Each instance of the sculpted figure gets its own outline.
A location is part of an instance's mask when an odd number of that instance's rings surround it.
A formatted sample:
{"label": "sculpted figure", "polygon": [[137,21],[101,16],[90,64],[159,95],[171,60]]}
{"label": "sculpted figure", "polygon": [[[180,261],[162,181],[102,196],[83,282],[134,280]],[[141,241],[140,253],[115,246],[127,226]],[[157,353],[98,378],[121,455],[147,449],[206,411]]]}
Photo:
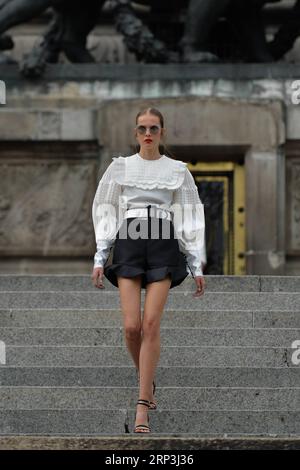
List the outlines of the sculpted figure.
{"label": "sculpted figure", "polygon": [[[215,62],[219,60],[218,53],[210,49],[211,36],[221,17],[225,18],[234,31],[238,45],[241,49],[241,60],[256,62],[271,62],[280,58],[292,47],[300,32],[300,0],[296,0],[290,21],[282,26],[271,42],[267,44],[262,16],[262,9],[265,3],[273,3],[281,0],[173,0],[170,4],[156,0],[110,0],[111,13],[117,29],[123,36],[127,48],[136,55],[138,61],[154,63],[195,62]],[[53,16],[40,42],[25,56],[20,65],[21,72],[26,76],[35,77],[41,75],[47,63],[57,63],[61,50],[71,62],[79,63],[96,62],[86,46],[87,37],[98,22],[105,0],[65,0],[0,0],[0,51],[12,49],[14,45],[12,39],[4,33],[11,27],[29,20],[51,7],[53,12]],[[186,11],[183,35],[171,46],[164,39],[173,32],[171,27],[172,21],[180,11]],[[168,27],[153,31],[148,14],[139,15],[139,7],[157,16],[162,12],[168,12]],[[0,52],[0,63],[15,62]],[[228,39],[225,32],[223,37],[216,39],[225,45]],[[226,53],[221,59],[226,61]]]}
{"label": "sculpted figure", "polygon": [[[170,62],[215,62],[220,59],[216,54],[209,50],[209,43],[212,33],[220,18],[225,18],[235,33],[235,38],[241,55],[240,59],[251,62],[272,62],[274,58],[270,47],[266,40],[265,29],[263,22],[262,9],[266,3],[275,3],[281,0],[175,0],[171,3],[165,4],[157,0],[111,0],[115,13],[115,23],[118,31],[123,34],[125,43],[130,51],[135,53],[137,59],[147,62],[165,63]],[[167,7],[169,11],[169,20],[181,9],[186,9],[186,16],[183,35],[174,49],[170,50],[158,33],[156,37],[148,23],[147,15],[139,15],[138,10],[134,5],[143,8],[149,12],[157,15]],[[232,39],[224,34],[219,41],[226,44]],[[288,26],[280,37],[288,36],[289,30]],[[294,20],[294,29],[297,35],[298,29]],[[278,44],[273,48],[279,49]],[[285,41],[286,46],[289,41]]]}
{"label": "sculpted figure", "polygon": [[[266,41],[265,30],[262,18],[262,9],[265,3],[276,2],[280,0],[249,0],[245,1],[235,0],[190,0],[188,7],[185,26],[185,31],[181,41],[182,57],[184,62],[214,62],[218,60],[218,57],[207,50],[207,42],[212,29],[215,25],[221,16],[226,17],[233,27],[239,37],[246,61],[259,62],[269,62],[273,61],[273,57]],[[222,39],[226,42],[226,37]]]}
{"label": "sculpted figure", "polygon": [[271,42],[269,43],[269,47],[271,52],[274,59],[277,60],[281,59],[289,50],[293,48],[295,42],[300,34],[300,0],[296,0],[294,6],[290,12],[288,21],[283,25],[281,26]]}
{"label": "sculpted figure", "polygon": [[[130,0],[112,0],[111,3],[116,29],[123,35],[125,43],[129,51],[134,53],[138,61],[157,63],[163,63],[178,62],[179,58],[178,51],[170,50],[166,44],[160,38],[156,37],[147,23],[145,18],[141,18]],[[156,0],[148,1],[138,0],[135,4],[146,7],[146,11],[154,11],[162,4]],[[176,7],[176,0],[168,5],[170,12]]]}
{"label": "sculpted figure", "polygon": [[98,21],[100,12],[105,0],[86,0],[84,3],[80,0],[42,0],[0,0],[0,46],[4,39],[1,36],[6,30],[13,26],[27,21],[40,14],[48,8],[53,7],[54,15],[40,44],[34,47],[30,53],[21,64],[21,72],[28,76],[37,76],[41,74],[47,62],[56,62],[60,51],[63,51],[68,59],[72,62],[84,63],[85,62],[94,62],[95,60],[86,47],[86,41],[87,37]]}

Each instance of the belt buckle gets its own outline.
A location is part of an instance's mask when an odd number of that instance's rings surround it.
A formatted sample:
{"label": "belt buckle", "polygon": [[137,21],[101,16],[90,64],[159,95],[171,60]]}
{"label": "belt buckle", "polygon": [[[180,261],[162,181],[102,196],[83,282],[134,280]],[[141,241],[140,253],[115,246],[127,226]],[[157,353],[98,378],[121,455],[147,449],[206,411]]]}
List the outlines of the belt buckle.
{"label": "belt buckle", "polygon": [[166,219],[168,218],[168,214],[166,210],[162,208],[158,208],[157,206],[148,205],[147,207],[148,211],[148,215],[150,216],[152,210],[152,216],[157,218]]}
{"label": "belt buckle", "polygon": [[150,207],[149,213],[150,217],[151,215],[156,218],[159,218],[159,211],[157,207],[155,206],[150,206],[152,205],[148,206],[149,207]]}

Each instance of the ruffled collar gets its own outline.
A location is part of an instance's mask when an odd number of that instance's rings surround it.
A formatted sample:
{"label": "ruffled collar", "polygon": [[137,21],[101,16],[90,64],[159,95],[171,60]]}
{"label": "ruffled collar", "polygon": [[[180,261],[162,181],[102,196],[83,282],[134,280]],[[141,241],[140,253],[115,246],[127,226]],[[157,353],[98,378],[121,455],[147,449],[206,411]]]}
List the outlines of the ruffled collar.
{"label": "ruffled collar", "polygon": [[179,160],[175,160],[164,155],[158,159],[154,160],[147,160],[143,158],[138,154],[135,154],[127,157],[113,157],[113,177],[116,182],[123,186],[132,186],[144,189],[164,188],[173,190],[181,186],[184,179],[187,167],[187,163]]}
{"label": "ruffled collar", "polygon": [[139,153],[134,154],[140,159],[144,160],[142,161],[151,162],[156,162],[161,161],[161,159],[165,158],[169,158],[165,155],[161,155],[161,157],[157,159],[146,159],[142,157]]}

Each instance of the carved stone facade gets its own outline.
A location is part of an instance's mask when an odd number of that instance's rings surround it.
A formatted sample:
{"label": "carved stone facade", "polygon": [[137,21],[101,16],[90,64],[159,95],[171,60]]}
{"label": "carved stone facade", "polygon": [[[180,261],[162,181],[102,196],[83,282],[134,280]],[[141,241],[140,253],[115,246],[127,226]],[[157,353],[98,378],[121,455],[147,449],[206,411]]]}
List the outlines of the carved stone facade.
{"label": "carved stone facade", "polygon": [[290,205],[290,229],[289,231],[290,235],[287,241],[288,243],[287,247],[290,251],[295,253],[300,254],[300,160],[298,159],[293,161],[289,161],[289,183]]}
{"label": "carved stone facade", "polygon": [[90,203],[93,195],[96,179],[96,166],[97,148],[93,145],[63,145],[52,143],[50,151],[48,143],[36,145],[24,142],[23,148],[18,151],[14,146],[2,144],[2,149],[0,163],[1,184],[0,197],[0,248],[1,255],[14,258],[35,257],[76,257],[89,256],[93,248],[92,227],[90,217]]}
{"label": "carved stone facade", "polygon": [[286,179],[287,183],[286,200],[287,213],[286,236],[286,248],[287,256],[294,261],[300,256],[300,167],[299,144],[298,142],[288,147],[286,166]]}
{"label": "carved stone facade", "polygon": [[[221,160],[242,156],[245,171],[246,225],[246,274],[300,273],[299,229],[299,212],[300,136],[298,108],[291,100],[292,80],[280,79],[254,79],[182,78],[169,70],[169,78],[163,80],[154,77],[157,67],[147,69],[152,80],[132,78],[133,74],[108,80],[92,78],[91,69],[81,66],[88,78],[73,80],[50,79],[37,82],[21,81],[16,72],[7,79],[7,104],[0,107],[0,134],[1,144],[0,167],[0,244],[1,272],[91,272],[95,248],[91,214],[91,205],[98,181],[113,156],[133,154],[135,142],[133,134],[134,118],[139,109],[151,104],[162,110],[167,124],[167,143],[181,160],[210,162],[210,149],[216,149]],[[99,78],[102,69],[99,64]]]}

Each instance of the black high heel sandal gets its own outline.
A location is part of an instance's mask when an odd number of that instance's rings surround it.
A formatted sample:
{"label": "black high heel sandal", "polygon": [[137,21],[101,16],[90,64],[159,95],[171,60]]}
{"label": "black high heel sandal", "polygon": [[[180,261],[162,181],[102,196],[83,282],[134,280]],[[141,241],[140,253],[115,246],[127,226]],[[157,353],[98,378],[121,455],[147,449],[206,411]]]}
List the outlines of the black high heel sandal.
{"label": "black high heel sandal", "polygon": [[[155,403],[151,401],[150,402],[150,409],[154,410],[158,408],[157,407],[156,403]],[[156,385],[153,379],[153,395],[154,397],[156,386]]]}
{"label": "black high heel sandal", "polygon": [[[156,410],[157,408],[157,404],[154,402],[150,401],[150,409],[152,410]],[[153,381],[153,396],[154,396],[156,388],[156,385],[154,379]],[[138,383],[139,383],[139,375],[138,370],[136,370]]]}
{"label": "black high heel sandal", "polygon": [[[136,433],[142,433],[147,432],[147,433],[151,432],[149,425],[149,416],[147,416],[148,421],[148,425],[143,424],[137,425],[135,427],[133,432]],[[139,399],[137,403],[138,406],[140,404],[146,406],[149,408],[150,408],[150,402],[147,400]],[[136,430],[138,429],[141,429],[141,431]]]}

